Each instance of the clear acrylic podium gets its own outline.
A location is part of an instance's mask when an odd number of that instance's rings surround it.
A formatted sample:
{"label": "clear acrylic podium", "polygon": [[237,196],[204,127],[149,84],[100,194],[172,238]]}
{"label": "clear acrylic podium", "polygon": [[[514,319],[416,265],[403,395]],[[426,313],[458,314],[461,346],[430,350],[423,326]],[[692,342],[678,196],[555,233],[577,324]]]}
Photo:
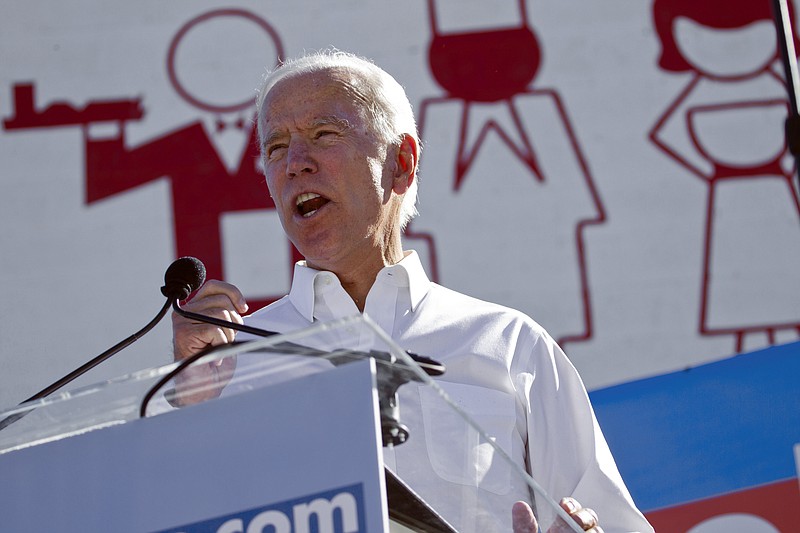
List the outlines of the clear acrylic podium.
{"label": "clear acrylic podium", "polygon": [[[432,378],[443,370],[437,362],[406,353],[368,318],[359,316],[290,333],[218,347],[188,364],[169,364],[66,392],[0,412],[0,420],[14,420],[0,431],[0,515],[9,531],[217,532],[222,533],[400,531],[511,532],[511,507],[519,498],[534,503],[541,530],[581,531],[524,470],[509,458],[499,439],[486,433]],[[432,439],[428,434],[445,429],[445,439]]]}

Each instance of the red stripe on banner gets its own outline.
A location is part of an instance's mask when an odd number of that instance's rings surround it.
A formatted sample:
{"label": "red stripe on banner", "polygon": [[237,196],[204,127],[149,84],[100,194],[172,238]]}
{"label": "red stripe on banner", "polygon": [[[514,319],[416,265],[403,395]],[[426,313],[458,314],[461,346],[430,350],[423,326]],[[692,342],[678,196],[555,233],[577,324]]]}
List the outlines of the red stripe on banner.
{"label": "red stripe on banner", "polygon": [[[798,523],[795,509],[800,509],[800,484],[797,478],[787,480],[704,499],[687,504],[662,509],[645,514],[658,533],[684,533],[712,519],[727,515],[751,515],[751,517],[741,517],[742,522],[757,517],[767,522],[782,533],[797,532]],[[696,531],[702,533],[704,528],[700,527]],[[732,522],[736,518],[731,516]]]}

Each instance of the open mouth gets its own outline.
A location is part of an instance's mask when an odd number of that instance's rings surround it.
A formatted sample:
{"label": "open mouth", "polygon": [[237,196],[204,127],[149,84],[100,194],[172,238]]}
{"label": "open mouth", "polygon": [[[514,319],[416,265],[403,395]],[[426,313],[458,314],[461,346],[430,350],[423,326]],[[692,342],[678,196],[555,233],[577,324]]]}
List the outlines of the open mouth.
{"label": "open mouth", "polygon": [[296,206],[299,214],[306,218],[312,216],[315,212],[329,201],[329,200],[315,193],[303,193],[296,198]]}

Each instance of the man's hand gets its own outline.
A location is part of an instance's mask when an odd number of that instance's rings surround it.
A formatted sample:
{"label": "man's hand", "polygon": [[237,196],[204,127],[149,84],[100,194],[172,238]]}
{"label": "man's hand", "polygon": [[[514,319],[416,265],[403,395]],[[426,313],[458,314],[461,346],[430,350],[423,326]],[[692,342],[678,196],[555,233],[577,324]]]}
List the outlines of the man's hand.
{"label": "man's hand", "polygon": [[[218,397],[222,390],[230,379],[235,369],[236,362],[234,357],[227,357],[212,363],[201,365],[192,365],[175,377],[176,388],[172,403],[183,406]],[[234,285],[211,279],[201,287],[192,300],[184,305],[183,310],[240,324],[244,323],[241,314],[246,313],[248,307],[242,294]],[[232,329],[194,321],[172,313],[173,331],[174,361],[181,361],[209,347],[230,343],[235,339],[236,331]]]}
{"label": "man's hand", "polygon": [[[575,521],[583,530],[592,533],[603,533],[602,528],[598,524],[598,518],[596,513],[592,509],[584,508],[573,498],[566,497],[560,501],[560,505]],[[512,509],[512,521],[513,533],[537,533],[538,529],[538,524],[531,508],[527,503],[520,501],[515,503]],[[555,523],[548,528],[547,533],[567,533],[573,531],[559,518]]]}

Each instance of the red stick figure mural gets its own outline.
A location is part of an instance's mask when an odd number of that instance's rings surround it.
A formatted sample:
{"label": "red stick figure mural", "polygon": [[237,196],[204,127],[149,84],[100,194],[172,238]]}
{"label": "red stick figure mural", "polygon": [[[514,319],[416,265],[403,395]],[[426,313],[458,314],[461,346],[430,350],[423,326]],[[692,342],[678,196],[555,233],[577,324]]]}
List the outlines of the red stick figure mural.
{"label": "red stick figure mural", "polygon": [[[514,220],[508,217],[509,230],[514,236],[554,234],[569,225],[569,234],[539,245],[531,238],[520,240],[519,245],[530,247],[523,283],[533,278],[540,289],[545,280],[554,281],[553,273],[567,289],[534,291],[527,303],[535,305],[533,309],[519,301],[509,304],[523,308],[540,319],[549,314],[553,322],[546,324],[562,344],[590,339],[593,334],[593,321],[585,242],[585,230],[606,220],[605,209],[563,102],[556,90],[534,85],[543,59],[542,47],[528,21],[526,1],[515,0],[519,25],[443,32],[435,0],[428,0],[429,17],[432,33],[428,57],[432,76],[445,91],[445,95],[423,99],[420,108],[420,130],[424,142],[433,141],[430,117],[440,109],[460,106],[456,137],[451,194],[455,203],[468,180],[497,180],[501,190],[508,170],[497,169],[497,176],[474,170],[480,156],[493,157],[496,151],[485,147],[492,142],[492,134],[523,168],[531,179],[527,192],[549,206],[533,214],[535,207],[515,197],[506,200],[509,207],[516,201]],[[535,263],[547,260],[560,263],[558,271],[537,272]],[[443,268],[436,274],[452,285],[452,274]],[[474,245],[477,250],[491,250],[491,244],[478,242],[476,235]],[[558,325],[568,315],[573,322],[561,329]],[[551,209],[562,212],[551,217],[539,216]],[[423,162],[423,171],[429,168],[431,151]],[[552,310],[560,305],[565,309],[560,315]],[[420,223],[413,221],[410,229],[417,230]],[[499,241],[496,235],[489,240]],[[568,305],[564,301],[576,300]]]}
{"label": "red stick figure mural", "polygon": [[[528,92],[528,86],[533,80],[539,68],[541,56],[538,42],[532,30],[528,27],[525,1],[519,0],[519,6],[522,23],[520,27],[493,30],[443,34],[439,30],[434,0],[428,0],[430,22],[433,34],[429,49],[429,62],[431,71],[436,81],[448,92],[446,97],[426,99],[422,105],[422,121],[425,107],[433,102],[458,99],[464,102],[456,163],[454,188],[458,190],[483,139],[490,130],[494,130],[517,156],[529,166],[537,179],[543,179],[534,153],[518,112],[512,99],[515,95]],[[522,142],[522,146],[515,145],[511,138],[496,122],[490,120],[483,124],[478,139],[470,149],[466,141],[471,105],[486,102],[501,102],[506,105],[513,119],[516,132]]]}
{"label": "red stick figure mural", "polygon": [[[17,84],[14,89],[15,115],[4,122],[7,130],[72,125],[82,126],[86,156],[86,203],[92,204],[120,194],[166,176],[170,184],[174,225],[175,252],[177,256],[194,255],[205,263],[210,278],[225,279],[221,219],[225,213],[275,209],[259,168],[258,147],[252,114],[256,86],[242,88],[245,92],[241,101],[227,101],[217,95],[203,93],[204,86],[180,68],[180,58],[183,48],[201,43],[209,57],[213,56],[215,42],[203,41],[203,34],[211,25],[233,21],[266,38],[275,54],[273,58],[265,57],[263,65],[276,64],[283,55],[281,42],[276,32],[265,20],[247,11],[234,9],[222,9],[205,13],[187,22],[172,40],[167,57],[167,72],[173,87],[184,100],[202,112],[216,116],[211,130],[199,120],[136,146],[129,146],[125,133],[125,122],[142,120],[145,115],[140,99],[91,102],[81,110],[65,103],[55,103],[38,112],[35,108],[33,83]],[[241,132],[240,159],[232,170],[227,167],[213,137],[231,128]],[[118,133],[110,138],[96,138],[91,135],[89,126],[100,121],[118,124]],[[249,299],[253,309],[278,298],[280,294]]]}
{"label": "red stick figure mural", "polygon": [[789,280],[797,280],[796,270],[800,255],[800,206],[792,183],[793,163],[785,144],[783,125],[787,112],[784,82],[776,70],[777,52],[770,2],[745,2],[734,9],[724,1],[656,0],[653,7],[654,21],[662,49],[659,64],[666,71],[688,74],[688,83],[660,117],[650,133],[650,139],[661,150],[708,186],[703,237],[702,281],[699,311],[699,332],[704,335],[726,335],[734,337],[736,351],[757,347],[754,342],[774,344],[780,332],[786,340],[795,340],[800,323],[799,284]]}

